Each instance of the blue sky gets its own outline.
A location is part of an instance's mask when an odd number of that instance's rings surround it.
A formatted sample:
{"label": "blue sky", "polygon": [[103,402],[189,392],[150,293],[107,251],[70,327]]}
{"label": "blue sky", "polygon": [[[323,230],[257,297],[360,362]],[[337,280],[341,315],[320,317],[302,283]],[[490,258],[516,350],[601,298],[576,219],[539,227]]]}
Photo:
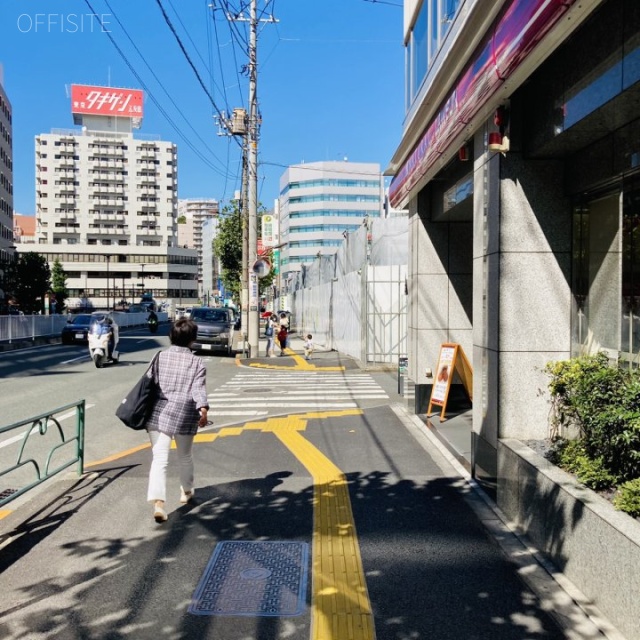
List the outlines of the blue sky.
{"label": "blue sky", "polygon": [[[207,197],[227,202],[239,187],[240,150],[234,139],[219,135],[214,119],[215,109],[227,110],[248,105],[248,77],[241,72],[248,61],[246,47],[231,36],[232,25],[225,17],[222,6],[240,7],[247,0],[47,0],[3,0],[0,5],[0,63],[3,67],[4,86],[13,109],[14,207],[17,213],[34,214],[34,136],[56,128],[73,129],[68,88],[72,83],[145,89],[145,113],[140,133],[154,134],[178,144],[179,198]],[[258,0],[258,12],[274,16],[278,23],[261,23],[258,38],[258,96],[262,122],[259,147],[258,198],[268,208],[278,196],[279,179],[288,164],[348,158],[352,162],[378,162],[384,170],[401,140],[403,114],[404,61],[401,0]],[[203,89],[162,14],[161,4],[208,91]],[[246,22],[233,22],[241,38],[248,37]],[[126,62],[111,41],[109,35],[124,55]]]}

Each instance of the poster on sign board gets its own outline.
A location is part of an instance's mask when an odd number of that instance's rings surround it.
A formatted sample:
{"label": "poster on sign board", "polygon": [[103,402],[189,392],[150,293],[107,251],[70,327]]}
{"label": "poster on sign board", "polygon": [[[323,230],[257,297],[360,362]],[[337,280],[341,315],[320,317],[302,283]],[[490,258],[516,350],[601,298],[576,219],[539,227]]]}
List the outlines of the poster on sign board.
{"label": "poster on sign board", "polygon": [[435,378],[431,399],[431,403],[441,405],[443,405],[446,401],[453,374],[453,368],[456,352],[456,346],[452,345],[442,345]]}
{"label": "poster on sign board", "polygon": [[472,378],[473,374],[471,366],[459,344],[442,344],[434,381],[432,388],[427,414],[431,415],[433,404],[441,407],[440,419],[444,420],[445,411],[452,381],[455,373],[457,373],[471,401],[472,401]]}

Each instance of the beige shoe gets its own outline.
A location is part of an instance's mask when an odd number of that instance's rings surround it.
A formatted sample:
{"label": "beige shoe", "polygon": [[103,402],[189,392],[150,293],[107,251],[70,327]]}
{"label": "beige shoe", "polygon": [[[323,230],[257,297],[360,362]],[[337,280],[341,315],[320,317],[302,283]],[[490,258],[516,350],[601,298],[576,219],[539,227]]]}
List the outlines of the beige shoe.
{"label": "beige shoe", "polygon": [[185,492],[183,488],[181,487],[180,503],[184,504],[188,504],[192,501],[194,497],[195,491],[194,489]]}
{"label": "beige shoe", "polygon": [[163,507],[156,504],[154,507],[153,517],[157,523],[161,523],[167,521],[168,517],[167,513]]}

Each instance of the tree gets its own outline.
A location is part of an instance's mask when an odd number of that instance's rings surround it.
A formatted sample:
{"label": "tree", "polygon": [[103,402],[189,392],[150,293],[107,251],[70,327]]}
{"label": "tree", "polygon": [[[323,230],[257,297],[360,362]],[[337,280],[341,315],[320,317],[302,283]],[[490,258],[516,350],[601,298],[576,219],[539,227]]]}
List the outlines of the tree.
{"label": "tree", "polygon": [[[240,293],[242,285],[242,240],[243,226],[242,215],[235,201],[232,206],[224,207],[221,213],[218,232],[213,244],[213,253],[219,258],[222,268],[221,277],[226,290],[232,293],[236,300],[240,299]],[[274,275],[272,271],[267,277],[259,279],[259,293],[266,291],[273,284]],[[265,206],[259,205],[258,210],[259,214],[266,212]]]}
{"label": "tree", "polygon": [[45,296],[50,289],[50,269],[47,260],[42,256],[34,252],[29,252],[21,255],[16,265],[15,295],[22,311],[26,313],[35,313],[43,311]]}
{"label": "tree", "polygon": [[226,290],[232,294],[236,300],[240,299],[242,268],[242,215],[236,203],[231,206],[224,207],[220,215],[218,231],[213,243],[213,252],[221,262],[221,278]]}
{"label": "tree", "polygon": [[52,291],[55,295],[55,313],[63,313],[65,306],[65,302],[68,297],[67,280],[67,276],[62,265],[57,258],[54,263],[51,278],[52,283],[51,287]]}

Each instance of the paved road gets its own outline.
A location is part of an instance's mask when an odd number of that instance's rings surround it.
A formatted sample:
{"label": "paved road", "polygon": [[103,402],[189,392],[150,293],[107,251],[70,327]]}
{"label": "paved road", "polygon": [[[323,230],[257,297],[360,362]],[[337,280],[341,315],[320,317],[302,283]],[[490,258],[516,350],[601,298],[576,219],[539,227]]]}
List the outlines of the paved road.
{"label": "paved road", "polygon": [[[308,364],[293,352],[290,357],[229,363],[215,358],[208,360],[210,397],[217,413],[214,426],[198,434],[195,450],[197,498],[195,505],[179,505],[177,468],[170,466],[169,522],[156,525],[144,500],[150,457],[144,434],[133,434],[136,444],[88,467],[83,479],[65,477],[23,503],[0,522],[0,584],[4,598],[0,608],[0,638],[8,640],[146,639],[295,640],[423,640],[507,640],[603,637],[507,531],[496,514],[424,428],[403,410],[388,373],[360,371],[351,360],[327,352]],[[537,580],[540,598],[521,577]]]}

